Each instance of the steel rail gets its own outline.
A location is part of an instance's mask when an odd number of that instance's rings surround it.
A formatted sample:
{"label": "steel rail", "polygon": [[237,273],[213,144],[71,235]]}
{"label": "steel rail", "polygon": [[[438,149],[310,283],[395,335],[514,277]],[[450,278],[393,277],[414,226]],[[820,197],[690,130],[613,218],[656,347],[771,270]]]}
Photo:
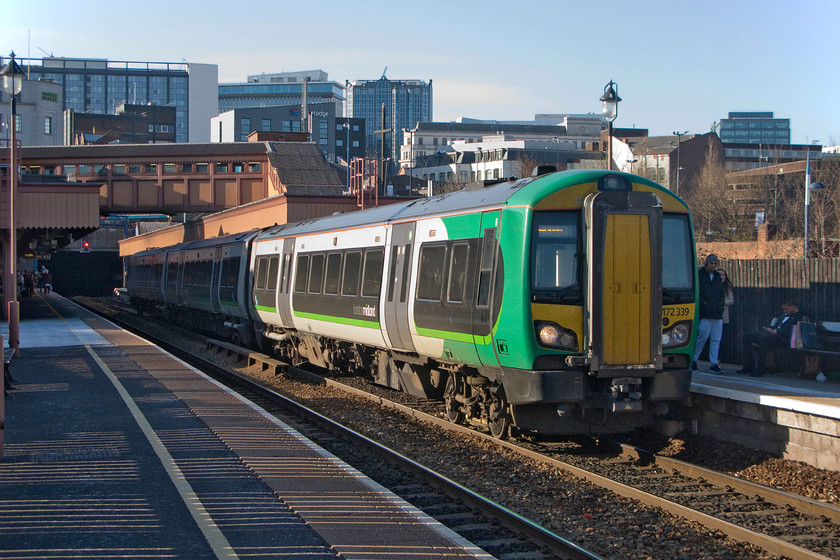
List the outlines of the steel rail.
{"label": "steel rail", "polygon": [[[381,406],[398,410],[410,416],[450,430],[480,437],[530,458],[556,467],[624,497],[661,509],[670,513],[701,524],[710,529],[720,531],[733,539],[760,547],[769,553],[797,560],[830,560],[829,558],[786,542],[780,539],[742,527],[669,500],[594,473],[535,451],[529,450],[509,441],[502,440],[467,427],[454,424],[449,421],[349,386],[290,365],[290,372],[309,377],[318,383],[337,388],[372,401]],[[747,495],[760,495],[772,503],[785,505],[788,501],[782,497],[783,492],[740,479],[739,483],[747,483],[743,488],[756,487],[762,491],[742,492]],[[727,475],[684,463],[685,475],[710,481]],[[803,503],[802,513],[807,513],[806,508],[818,508],[823,504],[806,498],[798,497],[797,503]],[[657,456],[656,461],[662,461],[659,466],[675,460]],[[220,367],[199,357],[213,368]],[[241,377],[234,372],[223,371]],[[821,513],[811,513],[811,515],[824,515]],[[219,343],[227,348],[228,343]],[[804,502],[811,502],[806,507]],[[169,344],[161,341],[163,346]],[[675,463],[673,468],[679,470]],[[536,527],[540,526],[527,521]],[[243,349],[244,354],[250,352]],[[687,473],[692,472],[697,476]]]}
{"label": "steel rail", "polygon": [[730,475],[702,467],[677,459],[657,455],[653,452],[625,444],[621,444],[624,454],[643,460],[649,460],[658,467],[692,478],[701,479],[709,483],[729,489],[744,495],[759,497],[768,502],[790,510],[794,509],[802,513],[836,523],[840,523],[840,508],[832,505],[746,480]]}
{"label": "steel rail", "polygon": [[[425,480],[432,486],[461,501],[472,508],[476,508],[489,518],[498,520],[500,524],[524,538],[566,560],[605,560],[591,552],[501,505],[472,491],[456,482],[353,430],[247,377],[179,347],[172,343],[109,315],[108,319],[133,332],[137,333],[181,359],[216,377],[226,378],[271,400],[279,401],[327,429],[338,433],[343,437],[373,450],[388,461]],[[286,372],[312,378],[314,374],[290,364]],[[383,407],[391,403],[395,407],[408,413],[412,409],[380,398]],[[353,389],[345,385],[335,383],[319,376],[314,376],[325,381],[324,385],[339,386],[343,389]],[[435,418],[412,410],[414,415],[421,414],[425,417]],[[475,434],[472,430],[463,427],[465,432]],[[97,312],[93,307],[85,306],[92,311]],[[365,394],[354,389],[355,394]]]}
{"label": "steel rail", "polygon": [[[637,500],[648,505],[660,508],[670,513],[699,523],[712,530],[719,530],[733,539],[755,545],[770,553],[796,560],[830,560],[824,556],[802,548],[779,539],[735,524],[597,474],[545,455],[522,447],[515,443],[499,439],[464,426],[456,425],[446,420],[343,384],[334,380],[321,377],[303,370],[303,374],[311,376],[319,382],[371,400],[382,406],[392,408],[424,421],[455,431],[480,437],[530,458],[556,467],[629,499]],[[741,492],[747,495],[768,496],[767,501],[785,505],[785,501],[781,496],[792,496],[791,494],[746,481],[740,480],[744,485],[738,487],[755,489],[751,492]],[[698,477],[710,481],[719,477],[722,481],[727,475],[685,463],[685,473],[692,472]],[[818,510],[821,503],[798,496],[794,503],[810,503],[807,509]],[[810,515],[822,516],[825,512],[821,510]],[[656,456],[656,460],[669,461],[673,460]],[[801,512],[807,513],[805,506]]]}

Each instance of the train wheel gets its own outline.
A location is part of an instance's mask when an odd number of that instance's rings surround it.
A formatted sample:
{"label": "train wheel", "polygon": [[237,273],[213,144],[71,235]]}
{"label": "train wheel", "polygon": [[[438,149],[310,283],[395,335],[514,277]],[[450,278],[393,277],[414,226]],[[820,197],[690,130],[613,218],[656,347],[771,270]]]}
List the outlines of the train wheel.
{"label": "train wheel", "polygon": [[500,439],[505,439],[510,436],[511,423],[511,419],[505,399],[499,395],[495,395],[489,409],[489,428],[493,437]]}
{"label": "train wheel", "polygon": [[456,400],[457,386],[454,375],[450,374],[447,378],[447,380],[444,391],[444,400],[446,411],[446,415],[450,422],[458,424],[463,422],[465,417],[463,413],[460,409],[460,403]]}

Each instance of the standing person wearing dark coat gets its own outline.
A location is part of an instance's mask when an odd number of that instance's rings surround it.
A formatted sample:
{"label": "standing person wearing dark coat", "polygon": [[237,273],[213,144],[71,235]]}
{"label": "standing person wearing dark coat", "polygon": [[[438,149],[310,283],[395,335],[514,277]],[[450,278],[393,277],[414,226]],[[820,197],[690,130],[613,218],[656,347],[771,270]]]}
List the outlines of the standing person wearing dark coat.
{"label": "standing person wearing dark coat", "polygon": [[698,274],[699,298],[699,312],[700,322],[695,352],[692,363],[692,369],[697,370],[697,360],[702,352],[707,340],[710,340],[709,357],[711,364],[709,371],[713,373],[722,373],[719,363],[718,353],[722,334],[723,322],[723,314],[725,306],[725,291],[722,278],[717,272],[718,260],[717,255],[711,254],[706,257],[704,266],[699,269]]}
{"label": "standing person wearing dark coat", "polygon": [[52,276],[50,272],[45,267],[42,273],[43,285],[44,289],[43,293],[48,294],[52,291]]}
{"label": "standing person wearing dark coat", "polygon": [[[762,331],[745,335],[743,341],[744,367],[736,373],[747,373],[754,377],[759,377],[765,374],[767,356],[772,348],[790,347],[793,328],[799,321],[805,320],[803,314],[793,300],[786,300],[781,307],[784,314],[775,321],[771,327],[763,327]],[[757,365],[753,355],[753,343],[759,344]]]}

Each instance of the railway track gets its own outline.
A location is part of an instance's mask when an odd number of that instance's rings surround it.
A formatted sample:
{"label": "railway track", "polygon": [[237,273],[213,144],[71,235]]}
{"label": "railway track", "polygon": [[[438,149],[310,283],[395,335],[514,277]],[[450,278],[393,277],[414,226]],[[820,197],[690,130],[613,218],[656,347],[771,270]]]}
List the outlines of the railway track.
{"label": "railway track", "polygon": [[[252,379],[127,322],[109,315],[110,320],[140,335],[235,389],[242,395],[291,426],[308,438],[362,472],[369,475],[395,493],[498,559],[562,560],[601,560],[599,556],[558,535],[407,457],[291,399]],[[311,378],[311,372],[289,366],[287,374]],[[231,345],[224,345],[224,350],[230,350]]]}
{"label": "railway track", "polygon": [[[330,379],[316,378],[316,382],[332,386],[399,411],[412,417],[451,430],[485,438],[493,446],[510,450],[535,461],[561,469],[611,492],[701,524],[713,534],[720,534],[760,548],[770,554],[787,558],[811,560],[840,557],[840,512],[837,508],[666,457],[660,457],[635,447],[625,446],[603,458],[577,457],[562,445],[529,441],[502,442],[468,428],[454,425],[439,416],[435,408],[424,412]],[[479,534],[498,535],[502,526],[511,526],[507,536],[495,540],[501,548],[500,557],[538,558],[551,553],[565,559],[560,545],[539,540],[552,533],[523,518],[513,522],[502,521],[502,513],[487,513],[472,501],[478,496],[462,487],[466,494],[453,495],[454,503],[434,503],[428,513],[435,517],[445,512],[441,521],[450,526],[465,526],[462,510],[475,510],[483,521],[465,522]],[[426,482],[395,483],[401,495],[422,509],[424,500],[451,494],[440,483]],[[531,540],[534,547],[529,553],[517,550],[514,541]],[[429,470],[421,466],[402,465],[396,470],[408,472]],[[313,375],[296,369],[297,375]],[[330,436],[323,442],[314,437],[320,444],[329,443]],[[454,517],[454,523],[446,522],[447,517]]]}

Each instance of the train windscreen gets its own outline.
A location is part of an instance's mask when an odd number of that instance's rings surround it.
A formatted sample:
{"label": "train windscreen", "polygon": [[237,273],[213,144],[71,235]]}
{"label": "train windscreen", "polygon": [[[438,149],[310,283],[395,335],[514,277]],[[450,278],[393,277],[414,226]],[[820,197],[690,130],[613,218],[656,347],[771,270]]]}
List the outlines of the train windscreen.
{"label": "train windscreen", "polygon": [[694,293],[694,258],[692,250],[692,239],[688,216],[683,214],[663,214],[663,253],[662,272],[663,304],[670,304],[678,303],[693,299]]}
{"label": "train windscreen", "polygon": [[539,212],[534,215],[532,236],[531,265],[532,298],[534,302],[557,303],[571,303],[579,300],[582,295],[580,284],[579,247],[579,212]]}

